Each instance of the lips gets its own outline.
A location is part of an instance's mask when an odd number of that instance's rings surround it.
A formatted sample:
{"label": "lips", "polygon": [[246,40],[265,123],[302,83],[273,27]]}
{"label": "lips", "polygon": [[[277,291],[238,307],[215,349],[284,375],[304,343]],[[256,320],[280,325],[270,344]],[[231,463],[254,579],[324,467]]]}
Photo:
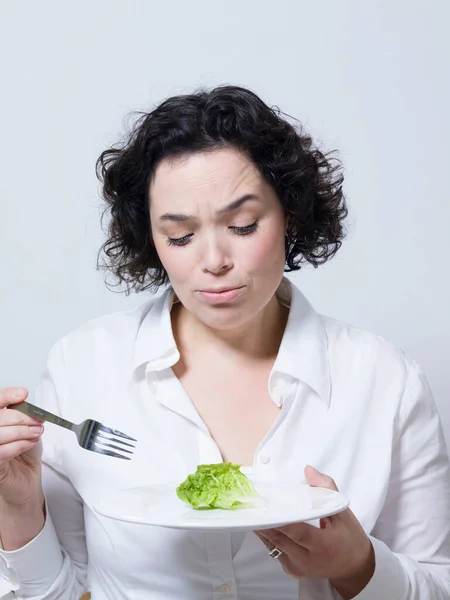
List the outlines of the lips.
{"label": "lips", "polygon": [[216,294],[214,293],[218,294],[228,292],[234,290],[240,289],[240,285],[235,287],[228,287],[216,289],[212,289],[200,290],[201,293]]}
{"label": "lips", "polygon": [[221,288],[214,290],[199,290],[199,293],[203,300],[211,304],[220,304],[232,302],[236,298],[242,293],[243,287],[231,288]]}

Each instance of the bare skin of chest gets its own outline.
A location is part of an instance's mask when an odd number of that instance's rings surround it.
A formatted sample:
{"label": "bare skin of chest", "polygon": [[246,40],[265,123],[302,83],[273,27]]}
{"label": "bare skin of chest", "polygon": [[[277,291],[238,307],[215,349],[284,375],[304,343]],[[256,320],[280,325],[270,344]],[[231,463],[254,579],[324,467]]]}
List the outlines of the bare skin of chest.
{"label": "bare skin of chest", "polygon": [[223,460],[247,466],[252,466],[257,448],[282,410],[275,405],[268,392],[268,380],[273,361],[267,361],[247,367],[227,367],[221,364],[220,371],[210,364],[205,368],[186,368],[182,359],[173,369],[221,452]]}

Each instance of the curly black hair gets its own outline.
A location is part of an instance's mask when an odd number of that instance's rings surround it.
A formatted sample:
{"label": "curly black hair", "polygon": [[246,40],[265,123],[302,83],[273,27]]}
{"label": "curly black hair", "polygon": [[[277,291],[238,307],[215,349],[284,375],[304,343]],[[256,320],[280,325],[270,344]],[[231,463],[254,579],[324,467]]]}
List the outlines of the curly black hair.
{"label": "curly black hair", "polygon": [[149,212],[149,188],[159,162],[164,159],[223,148],[234,148],[244,153],[254,163],[268,183],[274,188],[288,218],[285,271],[299,270],[303,261],[316,267],[331,258],[341,246],[344,235],[343,221],[348,214],[342,189],[343,177],[340,161],[319,151],[297,121],[292,122],[276,107],[269,107],[254,93],[242,87],[222,86],[211,90],[202,89],[191,94],[170,97],[149,113],[141,113],[124,142],[103,152],[97,160],[96,173],[102,184],[102,195],[107,204],[104,214],[110,214],[107,239],[100,249],[98,265],[111,271],[119,284],[125,284],[126,292],[157,288],[169,280],[153,244]]}

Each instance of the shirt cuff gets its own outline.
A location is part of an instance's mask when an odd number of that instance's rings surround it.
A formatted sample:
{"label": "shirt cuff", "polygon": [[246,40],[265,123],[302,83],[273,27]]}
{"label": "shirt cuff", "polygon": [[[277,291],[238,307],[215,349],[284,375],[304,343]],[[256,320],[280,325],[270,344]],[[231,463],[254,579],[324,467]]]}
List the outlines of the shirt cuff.
{"label": "shirt cuff", "polygon": [[408,579],[402,565],[395,554],[389,549],[387,545],[375,538],[369,536],[374,549],[375,559],[375,569],[373,577],[368,584],[353,600],[380,600],[380,598],[385,598],[391,600],[404,600],[408,589]]}
{"label": "shirt cuff", "polygon": [[36,595],[45,591],[52,585],[60,572],[63,564],[63,556],[59,541],[51,518],[48,511],[44,527],[35,538],[22,548],[12,551],[6,551],[0,548],[0,593],[5,594],[11,591],[26,590],[28,594]]}

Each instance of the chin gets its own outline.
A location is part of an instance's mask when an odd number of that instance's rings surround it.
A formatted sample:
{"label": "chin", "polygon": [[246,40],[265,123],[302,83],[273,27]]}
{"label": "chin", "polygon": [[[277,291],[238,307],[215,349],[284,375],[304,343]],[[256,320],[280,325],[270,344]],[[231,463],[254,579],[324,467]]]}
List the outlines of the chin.
{"label": "chin", "polygon": [[202,307],[194,313],[196,318],[202,323],[208,327],[213,329],[225,331],[228,330],[235,330],[245,326],[255,315],[259,311],[253,312],[245,311],[241,309],[240,310],[230,306],[218,306],[214,307]]}

